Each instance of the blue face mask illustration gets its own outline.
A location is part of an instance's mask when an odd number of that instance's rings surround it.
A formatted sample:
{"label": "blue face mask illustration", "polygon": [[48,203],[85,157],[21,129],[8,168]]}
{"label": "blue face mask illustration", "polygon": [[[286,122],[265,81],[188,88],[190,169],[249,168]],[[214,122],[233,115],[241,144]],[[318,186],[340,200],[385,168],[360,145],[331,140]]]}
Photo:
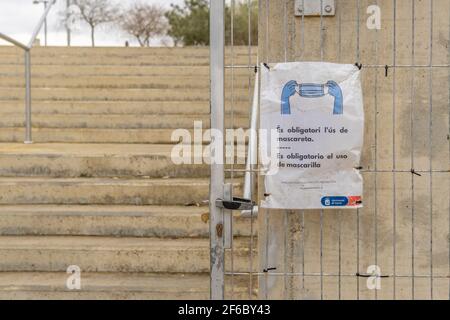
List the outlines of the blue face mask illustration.
{"label": "blue face mask illustration", "polygon": [[284,86],[281,99],[281,115],[290,115],[291,113],[290,98],[297,93],[302,97],[307,98],[318,98],[326,96],[326,89],[328,89],[328,94],[334,97],[335,101],[334,102],[333,115],[343,115],[343,96],[342,91],[340,87],[337,83],[333,81],[329,81],[325,84],[299,84],[294,80],[290,81]]}

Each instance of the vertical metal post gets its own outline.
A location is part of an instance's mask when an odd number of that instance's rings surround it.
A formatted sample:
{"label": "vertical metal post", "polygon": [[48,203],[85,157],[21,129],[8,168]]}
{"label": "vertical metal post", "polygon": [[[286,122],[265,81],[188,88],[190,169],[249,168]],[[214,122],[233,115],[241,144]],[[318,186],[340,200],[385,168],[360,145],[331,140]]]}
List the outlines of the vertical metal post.
{"label": "vertical metal post", "polygon": [[[448,69],[448,119],[448,123],[450,129],[450,67]],[[449,216],[448,223],[449,221],[448,229],[450,233],[450,188],[449,190],[449,195],[448,199],[449,209],[448,218]],[[450,275],[450,244],[448,247],[448,274]],[[448,45],[447,50],[448,48],[447,54],[448,64],[450,65],[450,45]],[[448,290],[449,288],[448,294],[448,298],[450,301],[450,276],[448,278]],[[450,20],[450,9],[448,13],[449,14],[448,19],[449,22]],[[449,27],[449,33],[448,35],[450,40],[450,25]],[[450,153],[450,142],[448,146],[449,148],[449,155]]]}
{"label": "vertical metal post", "polygon": [[[357,209],[356,216],[356,227],[357,231],[356,248],[356,253],[357,273],[360,274],[360,264],[361,260],[360,247],[361,243],[360,238],[360,219],[361,221],[360,213],[360,209]],[[360,19],[361,5],[360,0],[357,0],[357,10],[356,33],[357,37],[356,50],[356,61],[360,62],[361,55],[360,46]],[[361,279],[357,278],[356,282],[356,292],[357,300],[360,300],[360,280]]]}
{"label": "vertical metal post", "polygon": [[[395,130],[393,130],[393,157],[392,161],[393,165],[393,173],[392,177],[393,181],[393,199],[394,199],[392,208],[393,212],[393,255],[393,300],[397,300],[397,205],[396,201],[397,197],[397,155],[397,146],[396,148],[397,140]],[[397,0],[394,0],[393,6],[393,21],[394,25],[393,36],[393,53],[392,60],[395,67],[397,64]],[[396,126],[397,120],[397,103],[396,99],[397,87],[397,68],[393,67],[393,85],[392,89],[393,93],[392,95],[393,101],[392,100],[393,108],[393,128],[397,127]]]}
{"label": "vertical metal post", "polygon": [[[68,19],[67,20],[66,24],[67,36],[67,44],[70,48],[71,44],[71,30],[70,28]],[[68,18],[69,18],[70,14],[70,8],[71,2],[70,0],[66,0],[66,12],[67,18]]]}
{"label": "vertical metal post", "polygon": [[[223,210],[224,224],[224,248],[227,249],[233,249],[233,214],[232,210],[225,209]],[[225,184],[224,185],[224,195],[223,199],[228,201],[232,201],[233,199],[233,184],[231,183],[227,183]],[[233,253],[231,256],[231,260],[233,260]],[[232,278],[235,275],[231,274]],[[232,265],[233,267],[233,262]],[[233,273],[233,269],[232,272]]]}
{"label": "vertical metal post", "polygon": [[[225,21],[224,17],[225,5],[224,0],[216,0],[210,2],[210,31],[211,97],[211,130],[224,134],[224,70]],[[212,161],[211,170],[210,193],[210,233],[211,267],[210,282],[211,290],[210,295],[212,300],[224,300],[224,262],[225,256],[224,247],[223,226],[224,220],[223,213],[223,209],[216,207],[216,199],[223,199],[224,171],[224,160],[219,163]]]}
{"label": "vertical metal post", "polygon": [[[44,25],[45,41],[45,46],[47,47],[48,44],[47,39],[48,32],[47,21],[47,16],[45,19]],[[47,11],[47,3],[45,0],[44,5],[44,10]]]}
{"label": "vertical metal post", "polygon": [[433,132],[433,71],[433,58],[434,30],[434,22],[433,18],[434,8],[434,0],[430,0],[429,8],[430,20],[429,30],[430,34],[429,43],[429,159],[430,163],[429,176],[429,192],[430,200],[429,202],[430,206],[429,210],[430,236],[429,251],[430,257],[430,297],[432,301],[434,298],[434,281],[433,258],[434,260],[433,251],[434,247],[433,242],[433,196]]}
{"label": "vertical metal post", "polygon": [[31,114],[31,51],[29,50],[25,50],[25,72],[26,94],[25,102],[26,102],[25,112],[26,132],[24,144],[30,144],[32,143]]}
{"label": "vertical metal post", "polygon": [[[411,81],[411,99],[410,120],[410,124],[411,162],[411,166],[414,170],[416,162],[415,153],[415,137],[416,139],[415,130],[416,126],[414,117],[416,110],[416,38],[416,28],[415,24],[416,20],[416,5],[415,0],[412,0],[411,6],[412,4],[411,13],[412,17],[411,45],[412,74]],[[416,227],[415,229],[416,216],[415,199],[416,201],[415,182],[414,174],[411,174],[411,294],[412,300],[415,300],[415,285],[416,287],[415,278],[416,274],[415,269],[415,262],[416,256],[415,241]]]}

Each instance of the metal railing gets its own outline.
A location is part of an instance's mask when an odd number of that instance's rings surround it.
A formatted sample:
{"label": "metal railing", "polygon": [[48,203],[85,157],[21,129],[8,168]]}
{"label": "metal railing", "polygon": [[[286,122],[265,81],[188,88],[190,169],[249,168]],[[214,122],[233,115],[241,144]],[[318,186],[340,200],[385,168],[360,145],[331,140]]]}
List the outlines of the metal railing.
{"label": "metal railing", "polygon": [[[259,117],[259,85],[258,76],[259,74],[257,70],[255,74],[253,99],[252,102],[250,120],[250,133],[248,150],[246,162],[243,197],[245,199],[252,199],[253,195],[252,193],[255,187],[256,182],[257,178],[256,176],[255,169],[257,167],[258,151],[258,140],[257,133]],[[256,217],[258,212],[258,208],[259,207],[255,206],[252,211],[246,210],[242,211],[242,215],[245,217]]]}
{"label": "metal railing", "polygon": [[32,144],[32,111],[31,88],[31,50],[38,35],[42,27],[45,22],[48,15],[53,6],[57,2],[54,0],[49,2],[45,10],[33,32],[31,37],[29,43],[26,45],[0,32],[0,38],[24,50],[25,72],[25,119],[26,130],[24,144]]}

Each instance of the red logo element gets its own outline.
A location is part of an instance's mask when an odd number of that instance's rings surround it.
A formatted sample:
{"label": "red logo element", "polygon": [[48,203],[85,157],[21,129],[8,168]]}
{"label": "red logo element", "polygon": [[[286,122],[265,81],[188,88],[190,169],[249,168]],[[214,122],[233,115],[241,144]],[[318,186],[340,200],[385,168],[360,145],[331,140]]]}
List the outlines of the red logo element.
{"label": "red logo element", "polygon": [[362,197],[360,196],[351,196],[349,197],[348,198],[348,206],[358,206],[362,204]]}

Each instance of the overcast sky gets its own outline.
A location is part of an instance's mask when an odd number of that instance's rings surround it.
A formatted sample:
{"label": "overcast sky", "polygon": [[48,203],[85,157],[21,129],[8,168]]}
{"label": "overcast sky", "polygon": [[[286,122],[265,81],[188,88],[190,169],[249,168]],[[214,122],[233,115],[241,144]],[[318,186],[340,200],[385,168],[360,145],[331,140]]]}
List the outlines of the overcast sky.
{"label": "overcast sky", "polygon": [[[44,8],[44,4],[35,5],[32,0],[0,0],[0,32],[4,33],[24,43],[28,43],[34,28],[43,12]],[[50,14],[48,20],[48,45],[67,45],[67,40],[66,33],[60,22],[60,18],[61,12],[66,4],[66,0],[57,0],[57,3]],[[107,27],[103,27],[96,32],[96,44],[100,46],[123,46],[127,39],[133,46],[138,44],[129,36],[116,29],[112,30]],[[84,26],[73,31],[72,37],[72,45],[79,46],[90,46],[90,36],[89,29]],[[183,0],[137,0],[142,2],[153,3],[158,3],[168,8],[171,3],[183,3]],[[120,1],[114,0],[124,6],[131,4],[136,0],[122,0]],[[43,27],[39,37],[43,46],[44,43]],[[160,41],[156,40],[154,45],[159,45]],[[5,43],[0,40],[0,45]]]}

